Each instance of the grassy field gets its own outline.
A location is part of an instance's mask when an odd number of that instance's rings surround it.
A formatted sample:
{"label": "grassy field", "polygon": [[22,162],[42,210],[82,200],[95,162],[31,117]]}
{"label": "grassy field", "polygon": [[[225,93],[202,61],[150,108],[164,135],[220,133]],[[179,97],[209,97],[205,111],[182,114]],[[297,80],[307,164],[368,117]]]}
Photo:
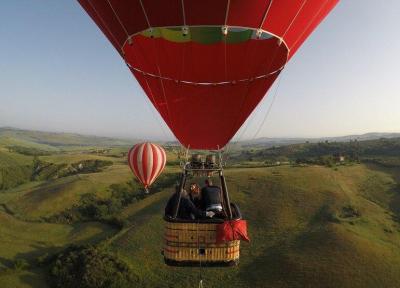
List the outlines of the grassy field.
{"label": "grassy field", "polygon": [[[355,165],[350,167],[341,167],[336,170],[319,166],[307,167],[287,167],[231,169],[226,171],[232,199],[239,204],[249,224],[251,244],[243,244],[240,266],[235,268],[209,268],[201,270],[207,287],[246,287],[250,284],[255,287],[377,287],[396,287],[400,282],[400,230],[397,211],[391,209],[398,194],[396,180],[390,173],[370,169],[363,165]],[[142,287],[190,287],[198,283],[200,268],[173,268],[163,265],[161,253],[163,227],[162,210],[173,189],[167,189],[126,207],[119,216],[129,223],[118,233],[109,227],[90,223],[85,226],[71,227],[67,225],[23,222],[3,213],[0,222],[11,231],[1,231],[1,235],[10,235],[5,239],[1,239],[0,255],[10,267],[12,259],[20,257],[30,259],[74,241],[84,242],[97,237],[104,239],[106,234],[113,237],[102,243],[128,262],[140,279]],[[126,167],[114,167],[103,172],[86,175],[88,179],[62,179],[65,183],[53,184],[59,187],[65,185],[64,191],[39,188],[28,188],[28,193],[13,191],[21,195],[7,203],[19,214],[32,218],[56,213],[77,201],[80,187],[86,187],[85,192],[91,190],[88,178],[95,183],[93,193],[100,193],[109,183],[126,181],[130,177]],[[40,283],[44,272],[37,268],[0,275],[1,283],[22,283],[22,279],[30,279],[29,283]],[[346,215],[347,206],[356,211],[358,215]],[[25,233],[36,236],[25,241]],[[15,238],[23,241],[9,241]]]}
{"label": "grassy field", "polygon": [[[62,250],[66,245],[84,243],[97,243],[101,240],[114,234],[116,231],[106,225],[93,222],[71,225],[25,222],[16,219],[12,216],[4,212],[0,212],[0,270],[0,287],[46,287],[45,279],[46,273],[46,269],[38,267],[38,258],[42,256],[50,255]],[[15,268],[15,262],[22,259],[26,262],[27,268],[20,270]]]}
{"label": "grassy field", "polygon": [[[9,131],[0,132],[9,136],[0,138],[0,168],[22,170],[15,173],[15,186],[0,191],[0,287],[47,287],[46,279],[49,266],[39,266],[39,258],[56,253],[71,244],[98,243],[127,262],[139,279],[141,287],[197,287],[201,274],[206,287],[400,287],[400,168],[391,162],[382,164],[378,161],[329,168],[321,166],[293,167],[289,165],[272,167],[251,167],[251,160],[247,166],[227,169],[226,173],[231,199],[241,207],[242,213],[248,221],[251,243],[242,245],[240,266],[232,268],[175,268],[165,266],[161,255],[163,231],[162,213],[166,202],[173,191],[173,187],[165,187],[159,192],[123,207],[116,215],[124,224],[121,230],[104,223],[92,221],[67,224],[48,223],[46,219],[79,204],[82,195],[89,193],[101,199],[111,198],[110,184],[125,184],[133,179],[124,156],[128,148],[120,146],[104,150],[86,146],[79,149],[73,145],[80,137],[68,135],[72,149],[63,150],[55,147],[62,141],[62,135],[51,135],[42,142],[36,133],[17,137]],[[71,175],[54,179],[31,181],[33,156],[23,155],[8,150],[6,146],[13,141],[31,141],[37,149],[46,149],[46,145],[55,148],[47,155],[37,156],[41,161],[58,165],[69,165],[87,160],[112,161],[111,165],[92,173]],[[165,174],[178,172],[176,151],[167,151],[170,164],[166,167]],[[81,144],[88,144],[90,139],[86,138]],[[107,143],[108,139],[101,139],[102,143]]]}
{"label": "grassy field", "polygon": [[[218,268],[207,268],[202,271],[207,287],[298,287],[397,287],[400,283],[400,230],[399,223],[394,220],[395,212],[390,210],[387,206],[378,204],[366,196],[363,187],[368,184],[369,189],[379,191],[389,204],[393,198],[393,189],[396,184],[390,175],[380,172],[372,171],[361,165],[344,167],[337,170],[321,167],[291,168],[287,167],[247,169],[234,169],[227,171],[232,199],[238,203],[249,222],[252,243],[243,245],[240,267],[228,269]],[[166,191],[148,198],[146,202],[129,206],[123,213],[132,225],[114,237],[110,244],[111,249],[121,255],[131,265],[142,281],[143,287],[184,287],[195,286],[199,277],[199,269],[187,268],[171,268],[164,265],[160,254],[163,223],[160,216],[163,206],[171,191]],[[346,206],[360,212],[358,216],[348,215]]]}
{"label": "grassy field", "polygon": [[83,146],[92,147],[128,146],[136,142],[133,140],[128,140],[105,137],[91,136],[69,133],[60,133],[36,131],[0,127],[0,145],[16,145],[20,146],[38,148],[38,149],[55,151],[67,148],[68,147],[82,149]]}
{"label": "grassy field", "polygon": [[0,146],[0,191],[3,190],[12,188],[29,181],[31,177],[32,169],[32,157],[9,152],[8,150]]}
{"label": "grassy field", "polygon": [[114,165],[101,172],[96,173],[75,175],[46,182],[37,182],[37,185],[28,188],[18,192],[4,193],[2,194],[13,194],[7,200],[3,202],[8,208],[21,217],[25,217],[29,219],[36,219],[56,214],[77,203],[82,195],[88,193],[93,193],[100,197],[106,197],[110,196],[110,192],[108,188],[111,184],[118,183],[123,183],[132,179],[132,175],[127,165]]}

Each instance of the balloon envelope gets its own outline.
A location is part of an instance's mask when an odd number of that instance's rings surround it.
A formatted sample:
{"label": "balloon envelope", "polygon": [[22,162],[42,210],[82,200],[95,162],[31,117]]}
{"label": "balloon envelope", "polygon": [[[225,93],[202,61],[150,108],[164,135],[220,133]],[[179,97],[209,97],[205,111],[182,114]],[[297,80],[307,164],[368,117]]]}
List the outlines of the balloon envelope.
{"label": "balloon envelope", "polygon": [[177,138],[184,146],[196,149],[217,149],[225,146],[265,95],[287,62],[310,34],[333,8],[339,0],[167,0],[78,0],[119,52],[153,104]]}
{"label": "balloon envelope", "polygon": [[160,146],[152,143],[147,142],[143,143],[137,144],[131,148],[128,154],[128,163],[132,171],[138,179],[143,185],[146,189],[152,184],[161,173],[165,167],[166,161],[166,154],[164,149]]}

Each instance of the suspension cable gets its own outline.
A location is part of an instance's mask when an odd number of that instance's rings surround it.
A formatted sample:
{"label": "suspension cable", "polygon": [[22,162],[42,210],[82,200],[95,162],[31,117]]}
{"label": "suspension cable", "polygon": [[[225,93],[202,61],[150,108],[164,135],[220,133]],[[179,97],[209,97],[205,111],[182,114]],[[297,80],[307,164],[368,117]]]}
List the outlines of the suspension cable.
{"label": "suspension cable", "polygon": [[[197,250],[199,257],[199,288],[203,288],[203,282],[202,265],[202,260],[200,252],[201,247],[200,249],[199,232],[199,227],[200,223],[198,220],[196,224],[197,243],[197,247],[198,251]],[[206,251],[205,252],[206,254]]]}
{"label": "suspension cable", "polygon": [[[226,155],[225,159],[225,163],[228,159],[228,154],[231,149],[233,145],[233,143],[229,142],[226,147],[225,152],[224,150],[224,155]],[[247,84],[246,87],[246,91],[243,97],[242,103],[246,99],[249,92],[250,82],[254,80],[250,79],[252,78],[248,78]],[[249,45],[250,47],[249,41],[246,45],[246,51],[244,56],[243,59],[246,59],[249,51]],[[240,118],[240,117],[237,117],[232,127],[232,130],[233,132],[237,124],[236,122],[238,122]],[[244,106],[241,105],[238,112],[239,116],[240,116],[240,108]],[[249,66],[247,66],[247,69],[250,70],[249,68]],[[250,71],[249,72],[248,74],[250,74]],[[236,144],[235,142],[234,144]]]}
{"label": "suspension cable", "polygon": [[147,23],[149,29],[153,29],[152,28],[149,21],[146,11],[142,2],[142,0],[139,0],[141,7]]}
{"label": "suspension cable", "polygon": [[[163,133],[165,138],[168,139],[168,136],[163,125],[162,124],[161,119],[158,117],[157,116],[154,110],[154,105],[153,108],[147,100],[146,102],[153,115],[156,119]],[[147,88],[148,87],[150,94],[152,98],[152,102],[155,104],[156,103],[155,100],[154,95],[148,82],[145,76],[144,77],[146,84]]]}
{"label": "suspension cable", "polygon": [[271,103],[268,108],[265,114],[264,115],[263,121],[260,124],[256,132],[253,136],[251,140],[257,139],[256,138],[263,127],[267,119],[270,114],[272,108],[275,102],[278,92],[280,85],[281,79],[283,78],[283,74],[281,74],[278,78],[277,84],[274,92],[273,95]]}
{"label": "suspension cable", "polygon": [[184,0],[181,0],[181,5],[182,11],[183,23],[185,27],[186,25],[186,16],[185,11]]}
{"label": "suspension cable", "polygon": [[[156,61],[156,65],[158,73],[158,77],[157,77],[160,81],[161,88],[166,106],[167,110],[167,119],[168,117],[170,124],[174,123],[171,120],[171,116],[168,103],[165,92],[165,89],[163,81],[164,77],[161,76],[161,70],[159,64],[159,59],[158,50],[155,42],[155,37],[151,37],[154,39],[152,42],[153,42],[153,48],[155,52],[157,57]],[[144,6],[142,0],[139,0],[141,7],[147,23],[148,27],[148,28],[152,34],[153,31],[151,30],[153,30],[147,14]],[[155,76],[155,75],[141,71],[143,74],[151,76]],[[134,67],[130,68],[137,71],[139,70]],[[176,140],[176,138],[175,134],[173,134],[175,138]]]}
{"label": "suspension cable", "polygon": [[130,38],[129,34],[127,30],[123,24],[120,18],[117,14],[110,1],[111,0],[107,0],[108,3],[114,15],[124,31],[127,37],[128,40]]}
{"label": "suspension cable", "polygon": [[197,85],[201,86],[205,86],[209,85],[210,86],[229,85],[233,85],[237,83],[244,82],[251,82],[255,80],[258,80],[267,78],[279,72],[285,67],[283,66],[269,73],[260,75],[250,78],[245,78],[236,80],[232,80],[216,82],[197,82],[186,80],[181,80],[175,79],[168,77],[162,76],[155,74],[146,72],[138,68],[131,66],[130,67],[131,69],[136,71],[144,75],[159,79],[177,82],[178,81],[181,83],[191,85],[197,86]]}
{"label": "suspension cable", "polygon": [[[148,100],[145,101],[154,118],[155,118],[159,125],[163,134],[166,139],[169,138],[169,137],[161,121],[160,117],[157,116],[154,110],[154,106],[152,108]],[[149,62],[147,61],[145,53],[143,53],[141,48],[139,44],[138,43],[134,44],[136,45],[137,49],[133,49],[132,52],[135,53],[134,57],[145,62]],[[146,86],[149,92],[148,95],[153,105],[157,105],[157,102],[154,96],[154,94],[151,88],[151,86],[148,82],[146,75],[143,75],[143,79],[145,80]],[[127,61],[126,64],[130,69],[132,72],[136,72],[135,71],[132,67]],[[141,53],[141,57],[137,54],[137,53]]]}
{"label": "suspension cable", "polygon": [[269,12],[272,5],[273,0],[270,0],[270,1],[265,11],[261,22],[260,23],[258,31],[259,30],[260,32],[262,28]]}
{"label": "suspension cable", "polygon": [[[291,27],[303,8],[307,1],[308,0],[303,0],[302,4],[296,14],[291,21],[289,25],[281,37],[279,37],[281,42],[283,41],[284,37]],[[263,18],[260,25],[260,29],[261,29],[272,5],[273,0],[271,0],[263,16]],[[274,53],[274,57],[273,55],[272,60],[270,63],[268,71],[273,64],[276,57],[279,45],[275,50]],[[272,106],[273,105],[271,105],[267,113],[264,117],[263,123],[266,119]],[[245,130],[247,130],[248,126],[247,124],[245,128],[243,131],[240,136],[243,136]],[[262,124],[258,129],[256,134],[257,136],[262,127]],[[275,99],[276,94],[275,92],[274,96],[272,104],[273,104]],[[290,50],[288,46],[288,48],[289,49],[288,53],[289,55]],[[283,70],[284,66],[283,68],[282,66],[280,70]],[[238,139],[237,139],[236,143],[240,140]],[[245,100],[242,106],[241,107],[245,104]],[[278,87],[279,89],[279,84]]]}
{"label": "suspension cable", "polygon": [[[120,42],[116,37],[111,31],[110,29],[99,12],[97,10],[93,4],[92,4],[91,0],[87,0],[89,4],[92,8],[98,17],[102,24],[105,28],[111,37],[112,37],[116,44],[120,45]],[[121,53],[123,53],[122,46],[120,47]]]}
{"label": "suspension cable", "polygon": [[[267,110],[266,114],[264,116],[263,120],[256,131],[256,132],[253,136],[252,141],[256,138],[263,127],[270,113],[276,98],[278,90],[279,90],[280,83],[283,76],[277,76],[279,77],[276,88],[274,92],[272,100],[270,105]],[[308,0],[304,0],[301,6],[285,31],[282,36],[281,39],[283,39],[286,34],[289,30],[300,13],[307,1]],[[268,11],[269,10],[272,3],[272,0],[271,0],[270,4],[267,10]],[[326,6],[326,1],[325,3],[323,6]],[[320,11],[317,12],[318,15]],[[322,8],[319,9],[321,10]]]}
{"label": "suspension cable", "polygon": [[229,14],[230,4],[230,0],[227,0],[227,5],[226,9],[225,18],[224,25],[227,26],[228,14]]}
{"label": "suspension cable", "polygon": [[313,17],[306,27],[305,27],[303,31],[300,35],[296,40],[297,41],[293,42],[292,47],[295,47],[300,40],[303,36],[304,34],[309,28],[312,24],[316,18],[316,17],[320,15],[321,11],[325,8],[326,4],[330,1],[328,0],[326,0],[325,3],[324,3]]}
{"label": "suspension cable", "polygon": [[174,121],[172,121],[172,116],[170,112],[168,101],[166,96],[164,84],[163,79],[163,77],[161,77],[161,70],[159,64],[159,54],[155,40],[155,38],[152,42],[157,55],[156,64],[159,76],[159,78],[161,86],[162,93],[165,103],[167,112],[167,116],[171,124],[173,124]]}
{"label": "suspension cable", "polygon": [[302,4],[294,17],[287,28],[286,29],[281,38],[283,39],[286,34],[287,33],[302,10],[304,6],[307,2],[309,0],[304,0],[302,3]]}
{"label": "suspension cable", "polygon": [[[244,134],[247,130],[250,125],[250,119],[249,119],[242,130],[234,143],[229,143],[225,153],[226,157],[225,161],[226,160],[227,161],[229,157],[228,153],[230,152],[232,146],[238,143],[241,139]],[[259,29],[257,31],[257,37],[260,37],[262,33],[262,27],[272,6],[273,0],[271,0],[268,5],[265,11],[261,22],[260,23]],[[278,47],[276,47],[271,61],[270,63],[267,72],[271,68],[274,62],[277,55],[278,49],[278,48],[283,40],[283,37],[279,37],[280,42]],[[244,107],[245,104],[247,99],[248,93],[248,89],[246,95],[243,99],[243,104],[239,107]],[[283,70],[283,69],[285,65],[279,69],[278,73]],[[240,111],[239,112],[238,121],[239,121],[241,117]],[[288,52],[287,56],[289,54],[289,50]],[[236,127],[236,124],[233,126]]]}
{"label": "suspension cable", "polygon": [[[274,53],[268,67],[267,71],[270,70],[270,69],[274,62],[277,55],[278,49],[279,46],[277,46],[274,51]],[[242,105],[239,107],[241,108],[245,106],[248,95],[249,89],[247,89],[247,92],[243,98]],[[243,113],[240,113],[243,110],[239,110],[239,113],[238,117],[236,118],[238,123],[239,119],[240,120]],[[279,72],[283,70],[284,66],[282,66],[277,70],[275,71]],[[237,139],[235,143],[235,144],[239,142],[240,139]],[[233,127],[233,130],[235,126],[236,128],[236,121]],[[244,128],[246,129],[249,127],[248,125]],[[274,73],[270,73],[270,75],[276,74]],[[243,133],[240,135],[243,136],[244,132],[243,130]],[[249,87],[250,83],[250,81],[248,84]]]}

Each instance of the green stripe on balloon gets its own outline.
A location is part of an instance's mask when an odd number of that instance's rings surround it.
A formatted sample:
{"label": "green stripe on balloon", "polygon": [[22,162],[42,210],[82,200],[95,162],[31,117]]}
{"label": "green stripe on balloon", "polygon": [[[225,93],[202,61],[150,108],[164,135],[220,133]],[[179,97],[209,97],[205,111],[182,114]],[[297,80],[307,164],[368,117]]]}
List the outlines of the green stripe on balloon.
{"label": "green stripe on balloon", "polygon": [[240,43],[248,41],[250,39],[255,39],[264,40],[272,37],[269,33],[263,32],[260,38],[256,38],[256,31],[252,29],[231,27],[228,33],[225,37],[222,33],[221,27],[215,26],[210,26],[208,27],[190,27],[186,35],[183,34],[182,27],[160,27],[152,28],[152,30],[148,29],[140,33],[141,35],[146,37],[161,38],[172,42],[183,43],[191,41],[205,45],[217,43],[225,41],[230,44]]}

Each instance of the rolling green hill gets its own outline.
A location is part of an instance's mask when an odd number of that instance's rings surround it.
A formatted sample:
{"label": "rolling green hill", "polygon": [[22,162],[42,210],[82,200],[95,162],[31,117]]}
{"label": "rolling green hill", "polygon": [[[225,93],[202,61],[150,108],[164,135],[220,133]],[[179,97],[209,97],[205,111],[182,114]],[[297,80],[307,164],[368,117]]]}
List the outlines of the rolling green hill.
{"label": "rolling green hill", "polygon": [[[290,165],[271,167],[242,167],[244,162],[265,161],[275,157],[319,156],[355,144],[299,144],[266,150],[249,148],[234,155],[238,168],[225,169],[231,199],[241,207],[242,213],[248,221],[251,244],[243,243],[240,266],[232,268],[175,268],[165,266],[160,252],[164,234],[162,217],[164,206],[173,191],[171,179],[179,170],[176,156],[173,151],[167,151],[170,161],[155,193],[146,197],[136,191],[126,160],[127,146],[112,147],[76,146],[91,142],[78,137],[61,135],[45,136],[45,141],[39,140],[43,135],[37,132],[19,134],[9,129],[0,129],[0,170],[7,171],[0,175],[0,183],[9,183],[0,190],[0,287],[48,287],[47,278],[52,259],[71,244],[85,244],[94,243],[126,262],[137,280],[131,287],[197,287],[201,274],[204,280],[204,287],[376,287],[400,287],[400,165],[397,148],[398,139],[380,140],[358,144],[367,155],[360,164],[355,162],[330,167],[314,165],[295,167]],[[88,208],[99,209],[108,217],[78,218],[69,222],[57,222],[57,216],[79,209],[83,199],[91,199]],[[97,169],[77,170],[72,174],[61,174],[62,169],[103,161],[108,164]],[[9,149],[11,145],[48,152],[27,156],[25,151]],[[124,197],[136,192],[140,197],[122,204],[118,197]],[[112,218],[118,220],[117,226],[107,220]],[[35,168],[39,160],[42,173]],[[105,210],[110,203],[112,212]],[[117,190],[123,194],[114,194]]]}
{"label": "rolling green hill", "polygon": [[83,146],[101,147],[122,146],[128,146],[136,142],[133,140],[128,140],[105,137],[91,136],[69,133],[63,133],[47,132],[26,130],[4,127],[0,129],[0,145],[5,146],[18,146],[35,148],[50,151],[56,151],[61,149],[65,149]]}
{"label": "rolling green hill", "polygon": [[8,152],[7,150],[0,147],[0,191],[11,188],[30,181],[31,176],[32,172],[32,157],[27,156]]}
{"label": "rolling green hill", "polygon": [[272,163],[277,161],[282,162],[315,163],[322,164],[328,160],[335,162],[334,158],[339,155],[344,156],[346,160],[352,161],[356,161],[372,160],[381,162],[392,163],[395,165],[400,165],[400,138],[384,138],[376,140],[342,142],[331,142],[305,143],[276,146],[269,148],[262,148],[255,146],[249,146],[245,149],[232,152],[229,158],[229,162],[242,164],[246,162],[249,164],[257,162],[262,163]]}
{"label": "rolling green hill", "polygon": [[[400,233],[399,212],[394,205],[399,198],[398,181],[390,171],[379,171],[363,165],[355,165],[347,167],[340,167],[336,170],[319,166],[301,167],[252,168],[232,169],[226,171],[232,199],[238,203],[247,219],[252,240],[251,244],[243,244],[241,263],[237,268],[207,268],[202,271],[206,287],[308,287],[396,287],[400,282]],[[140,280],[140,287],[191,287],[198,284],[199,268],[172,268],[164,265],[160,254],[163,231],[162,210],[173,189],[167,189],[128,206],[120,212],[120,217],[125,219],[125,226],[119,233],[106,228],[115,235],[102,244],[116,253],[129,264]],[[29,188],[30,192],[14,191],[18,197],[7,199],[6,203],[17,210],[20,215],[34,216],[51,214],[74,203],[67,199],[81,192],[71,192],[88,184],[74,178],[62,184],[65,192],[43,190],[42,194],[37,190]],[[7,273],[0,277],[0,283],[22,283],[26,285],[41,282],[46,272],[29,268],[15,274]],[[118,179],[120,172],[111,170],[90,175],[97,185],[124,182],[129,176],[128,171]],[[0,251],[0,258],[11,259],[17,254],[23,256],[25,249],[20,243],[2,239]],[[11,224],[11,220],[24,225],[33,225],[16,219],[11,215],[5,215],[0,221],[11,231],[5,233],[11,239],[22,233],[22,226]],[[51,224],[37,222],[33,224],[46,234]],[[31,253],[37,254],[50,244],[43,242],[41,248],[33,246]],[[58,241],[61,246],[73,241],[63,234]],[[100,188],[92,193],[99,193],[104,190]],[[28,273],[27,281],[20,280]],[[42,207],[56,207],[49,210]],[[71,227],[62,225],[54,227]],[[47,193],[58,195],[53,197]]]}
{"label": "rolling green hill", "polygon": [[[243,245],[240,267],[230,269],[208,268],[203,271],[206,287],[377,287],[397,287],[400,283],[400,225],[396,218],[397,212],[391,210],[390,204],[400,191],[395,190],[396,182],[390,175],[368,169],[364,166],[359,165],[335,170],[321,167],[236,169],[227,171],[232,198],[240,204],[243,213],[249,221],[252,243]],[[124,214],[130,222],[130,226],[112,239],[110,247],[121,255],[131,265],[142,281],[142,287],[192,287],[198,283],[199,269],[189,268],[172,268],[164,266],[160,253],[163,225],[160,214],[171,191],[167,191],[148,199],[139,206],[135,204],[125,210]],[[374,197],[370,191],[376,192]],[[377,195],[384,200],[378,200]]]}

